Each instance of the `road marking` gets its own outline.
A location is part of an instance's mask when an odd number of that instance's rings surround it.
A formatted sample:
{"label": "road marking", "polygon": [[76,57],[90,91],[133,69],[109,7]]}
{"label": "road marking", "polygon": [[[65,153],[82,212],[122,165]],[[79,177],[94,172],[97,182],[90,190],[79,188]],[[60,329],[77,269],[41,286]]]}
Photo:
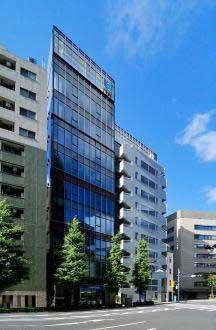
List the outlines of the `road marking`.
{"label": "road marking", "polygon": [[[111,329],[121,327],[125,327],[134,325],[146,323],[146,321],[142,321],[134,323],[123,324],[112,326],[100,328],[90,329],[88,330],[100,330]],[[146,329],[149,330],[158,330],[156,329]]]}
{"label": "road marking", "polygon": [[[63,323],[43,325],[45,327],[49,327],[64,326],[73,325],[86,324],[91,322],[95,323],[94,322],[96,323],[97,322],[112,321],[115,321],[115,319],[92,319],[94,320],[90,320],[78,322]],[[34,327],[38,325],[36,325],[31,325],[31,327]]]}

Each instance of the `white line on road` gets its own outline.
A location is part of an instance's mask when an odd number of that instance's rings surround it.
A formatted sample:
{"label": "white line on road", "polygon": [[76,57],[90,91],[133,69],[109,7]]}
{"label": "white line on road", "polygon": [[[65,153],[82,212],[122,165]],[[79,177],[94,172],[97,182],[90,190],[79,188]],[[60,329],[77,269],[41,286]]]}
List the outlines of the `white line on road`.
{"label": "white line on road", "polygon": [[[88,330],[100,330],[111,329],[121,327],[125,327],[134,325],[146,323],[146,321],[142,321],[134,323],[123,324],[112,326],[100,328],[90,329]],[[154,329],[146,329],[149,330],[157,330],[156,328]]]}
{"label": "white line on road", "polygon": [[95,322],[112,321],[114,321],[114,319],[95,319],[91,320],[78,322],[69,323],[55,324],[43,325],[46,327],[51,327],[62,326],[75,325],[84,324],[92,322],[94,323]]}

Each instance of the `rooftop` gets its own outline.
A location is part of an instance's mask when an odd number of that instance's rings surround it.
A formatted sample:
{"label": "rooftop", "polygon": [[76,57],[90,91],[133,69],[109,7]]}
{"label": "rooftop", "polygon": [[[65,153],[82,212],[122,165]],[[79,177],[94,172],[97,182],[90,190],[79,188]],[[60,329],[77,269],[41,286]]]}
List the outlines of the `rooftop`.
{"label": "rooftop", "polygon": [[177,219],[184,218],[198,219],[209,220],[216,220],[216,212],[205,211],[201,211],[183,210],[179,210],[171,214],[167,217],[167,220],[170,221]]}
{"label": "rooftop", "polygon": [[157,161],[157,154],[154,152],[149,148],[137,139],[134,137],[129,133],[128,132],[117,125],[115,125],[115,129],[117,132],[118,133],[135,145],[135,146],[143,152],[150,158],[153,160]]}

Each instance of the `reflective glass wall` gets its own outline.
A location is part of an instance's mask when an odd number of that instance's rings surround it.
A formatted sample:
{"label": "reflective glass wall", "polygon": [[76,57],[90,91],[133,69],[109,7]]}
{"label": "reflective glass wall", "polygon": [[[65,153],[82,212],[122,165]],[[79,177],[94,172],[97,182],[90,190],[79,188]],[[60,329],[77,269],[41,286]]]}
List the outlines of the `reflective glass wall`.
{"label": "reflective glass wall", "polygon": [[[115,187],[114,182],[114,81],[98,66],[68,39],[58,29],[54,28],[53,37],[52,80],[53,78],[52,100],[49,115],[50,130],[48,138],[50,142],[50,176],[49,180],[51,187],[51,243],[54,248],[63,235],[65,223],[69,223],[74,217],[78,217],[84,231],[86,240],[86,253],[88,257],[88,272],[87,277],[92,280],[102,279],[104,271],[106,257],[110,247],[111,238],[114,233],[114,202],[115,198],[114,191]],[[82,69],[74,61],[72,53],[65,55],[65,50],[69,48],[77,50],[76,61],[80,59]],[[82,71],[85,64],[95,70],[94,80],[87,72]]]}

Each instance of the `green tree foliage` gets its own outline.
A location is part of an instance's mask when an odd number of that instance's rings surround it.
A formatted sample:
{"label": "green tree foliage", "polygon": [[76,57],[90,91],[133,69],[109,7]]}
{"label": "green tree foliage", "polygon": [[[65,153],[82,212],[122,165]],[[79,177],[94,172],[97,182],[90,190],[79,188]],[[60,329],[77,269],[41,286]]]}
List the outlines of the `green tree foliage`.
{"label": "green tree foliage", "polygon": [[142,239],[138,241],[138,243],[136,256],[134,266],[132,280],[132,282],[136,289],[139,294],[140,299],[141,301],[141,296],[142,292],[146,292],[147,286],[149,282],[150,276],[150,268],[149,261],[148,248],[146,240]]}
{"label": "green tree foliage", "polygon": [[215,296],[214,295],[214,289],[216,286],[216,274],[209,274],[207,278],[207,286],[211,288],[211,297]]}
{"label": "green tree foliage", "polygon": [[20,225],[15,224],[11,218],[11,214],[10,207],[8,203],[5,199],[1,199],[0,202],[0,289],[4,289],[9,286],[17,284],[23,280],[28,278],[28,270],[29,263],[23,255],[24,251],[22,242],[20,239],[24,232]]}
{"label": "green tree foliage", "polygon": [[[64,238],[62,249],[60,252],[60,264],[55,273],[55,277],[58,282],[63,284],[65,288],[68,288],[68,294],[73,288],[73,292],[84,280],[86,275],[87,269],[86,255],[84,250],[85,246],[85,240],[84,236],[80,230],[79,223],[78,219],[74,218],[72,222],[68,227],[68,230]],[[69,305],[71,302],[71,297],[67,298],[70,300]]]}
{"label": "green tree foliage", "polygon": [[119,289],[127,280],[126,281],[126,276],[128,271],[126,267],[125,267],[121,264],[122,252],[120,247],[121,239],[121,235],[122,234],[118,233],[112,238],[112,246],[109,253],[107,260],[106,273],[105,280],[105,284],[107,287],[108,291],[114,294],[118,293]]}

